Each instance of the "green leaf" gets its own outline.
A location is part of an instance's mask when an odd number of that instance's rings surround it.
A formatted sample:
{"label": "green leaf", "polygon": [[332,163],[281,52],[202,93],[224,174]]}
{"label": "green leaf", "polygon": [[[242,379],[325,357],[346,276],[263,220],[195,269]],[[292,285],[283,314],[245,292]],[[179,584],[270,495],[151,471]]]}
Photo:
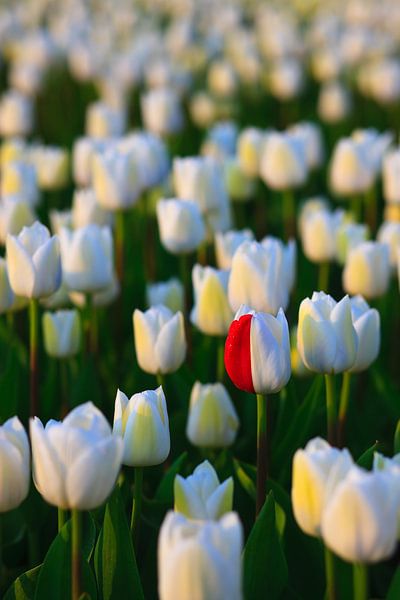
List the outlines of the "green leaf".
{"label": "green leaf", "polygon": [[38,566],[20,575],[13,583],[4,596],[3,600],[32,600],[35,595],[35,590],[41,566],[40,564]]}
{"label": "green leaf", "polygon": [[99,536],[95,551],[94,561],[100,599],[105,600],[119,600],[123,598],[127,600],[144,600],[143,592],[137,565],[130,531],[118,487],[117,487],[107,503],[103,526]]}
{"label": "green leaf", "polygon": [[386,598],[386,600],[398,600],[400,597],[400,567],[398,567],[392,580]]}
{"label": "green leaf", "polygon": [[400,418],[397,423],[397,424],[394,436],[394,443],[393,454],[396,454],[400,452]]}
{"label": "green leaf", "polygon": [[273,600],[279,598],[288,582],[288,569],[277,528],[274,494],[270,492],[262,509],[250,533],[244,552],[244,591],[246,600]]}
{"label": "green leaf", "polygon": [[[54,540],[49,549],[40,570],[35,593],[34,600],[42,600],[45,598],[51,598],[51,600],[70,600],[71,596],[71,521],[68,521],[63,527]],[[83,522],[81,567],[82,587],[83,591],[88,593],[92,600],[97,599],[97,593],[95,577],[86,559],[91,553],[94,543],[95,531],[92,519],[85,518]]]}
{"label": "green leaf", "polygon": [[377,450],[379,446],[379,442],[376,442],[362,454],[357,461],[358,466],[359,466],[365,469],[370,470],[372,467],[374,454]]}
{"label": "green leaf", "polygon": [[187,452],[183,452],[172,464],[162,479],[156,491],[154,498],[155,500],[167,503],[170,506],[172,506],[174,501],[173,491],[175,476],[180,473],[183,466],[187,458],[188,454]]}
{"label": "green leaf", "polygon": [[[256,470],[252,465],[248,465],[236,459],[233,460],[234,471],[235,475],[243,489],[247,492],[250,497],[255,501],[256,497],[256,489],[255,480]],[[249,474],[251,468],[254,473]]]}

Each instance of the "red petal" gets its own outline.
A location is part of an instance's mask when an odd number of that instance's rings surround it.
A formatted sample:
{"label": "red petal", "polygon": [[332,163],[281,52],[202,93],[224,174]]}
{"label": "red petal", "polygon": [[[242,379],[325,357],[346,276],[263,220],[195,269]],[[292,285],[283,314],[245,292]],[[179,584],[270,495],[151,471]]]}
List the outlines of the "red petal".
{"label": "red petal", "polygon": [[240,389],[248,392],[255,393],[253,385],[251,368],[250,332],[252,317],[251,313],[241,316],[239,320],[235,320],[231,323],[225,345],[225,353],[224,358],[226,370],[233,383]]}

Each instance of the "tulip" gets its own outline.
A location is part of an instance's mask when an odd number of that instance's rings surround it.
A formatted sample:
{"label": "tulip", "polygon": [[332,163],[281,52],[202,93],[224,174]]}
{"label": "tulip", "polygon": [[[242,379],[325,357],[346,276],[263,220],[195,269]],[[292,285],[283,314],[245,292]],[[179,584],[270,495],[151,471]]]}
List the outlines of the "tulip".
{"label": "tulip", "polygon": [[328,498],[322,514],[321,529],[324,542],[333,552],[346,561],[357,563],[373,563],[381,561],[391,556],[397,546],[397,528],[398,496],[393,491],[391,479],[386,473],[376,472],[368,472],[354,466],[338,484]]}
{"label": "tulip", "polygon": [[382,174],[383,178],[383,187],[384,197],[387,203],[393,203],[400,204],[400,149],[397,148],[387,153],[383,160],[383,170]]}
{"label": "tulip", "polygon": [[234,482],[231,476],[220,484],[217,474],[211,464],[206,460],[195,468],[194,473],[185,479],[181,475],[176,475],[174,482],[174,510],[180,513],[189,519],[198,520],[218,520],[226,513],[232,511]]}
{"label": "tulip", "polygon": [[12,137],[3,140],[0,147],[0,163],[2,170],[8,164],[14,162],[24,162],[27,152],[27,145],[26,141],[21,138],[17,137]]}
{"label": "tulip", "polygon": [[228,296],[230,304],[233,310],[238,310],[242,304],[247,304],[256,310],[276,314],[280,307],[287,308],[289,293],[286,276],[282,276],[285,264],[283,250],[274,243],[269,249],[257,242],[248,241],[241,244],[233,256],[232,265],[228,286]]}
{"label": "tulip", "polygon": [[72,154],[72,162],[73,178],[76,184],[82,187],[89,187],[92,182],[92,160],[95,154],[103,149],[105,144],[104,141],[87,137],[81,137],[74,142]]}
{"label": "tulip", "polygon": [[275,61],[271,68],[269,75],[269,87],[272,95],[279,99],[281,101],[288,101],[297,97],[300,93],[304,83],[304,76],[302,67],[298,59],[292,58],[284,58]]}
{"label": "tulip", "polygon": [[207,133],[207,137],[205,141],[202,145],[202,154],[213,156],[218,160],[223,160],[229,158],[233,158],[235,154],[238,131],[236,123],[230,119],[225,121],[219,122],[212,126]]}
{"label": "tulip", "polygon": [[184,308],[184,289],[182,284],[177,278],[172,278],[165,282],[153,283],[148,283],[146,287],[147,305],[148,303],[149,308],[162,304],[168,308],[174,313],[179,311],[183,312]]}
{"label": "tulip", "polygon": [[309,535],[317,537],[321,536],[321,523],[325,506],[336,487],[353,465],[353,461],[347,449],[340,450],[331,446],[327,441],[317,437],[307,443],[305,449],[298,449],[293,457],[292,484],[291,494],[294,516],[300,528]]}
{"label": "tulip", "polygon": [[220,98],[229,98],[233,96],[236,90],[237,85],[237,81],[234,70],[228,61],[220,59],[221,60],[215,60],[211,63],[208,71],[207,82],[209,90],[216,96]]}
{"label": "tulip", "polygon": [[198,127],[203,128],[209,127],[215,119],[216,113],[216,109],[215,102],[207,92],[196,92],[191,98],[189,108],[191,117],[193,121]]}
{"label": "tulip", "polygon": [[397,262],[397,256],[400,249],[400,223],[394,222],[384,222],[380,227],[377,234],[377,240],[382,243],[387,245],[389,249],[390,255],[390,262],[392,269],[395,269]]}
{"label": "tulip", "polygon": [[384,295],[388,289],[390,281],[390,272],[389,249],[387,245],[378,242],[366,241],[355,248],[350,252],[347,258],[342,275],[343,287],[346,292],[353,295],[361,294],[364,298],[371,299],[376,298]]}
{"label": "tulip", "polygon": [[51,237],[48,228],[36,221],[31,227],[23,227],[18,236],[8,235],[6,241],[7,261],[10,284],[15,294],[30,298],[39,298],[47,296],[55,292],[61,283],[61,264],[58,237]]}
{"label": "tulip", "polygon": [[61,422],[50,420],[45,427],[37,417],[30,420],[30,430],[34,479],[35,485],[39,492],[47,502],[62,509],[83,510],[90,510],[102,505],[113,489],[120,467],[123,449],[123,444],[119,437],[113,435],[105,416],[89,401],[73,409]]}
{"label": "tulip", "polygon": [[303,144],[293,136],[287,133],[270,133],[267,138],[262,148],[260,167],[260,174],[262,178],[269,187],[273,189],[282,191],[298,187],[305,182],[307,175],[307,169]]}
{"label": "tulip", "polygon": [[104,151],[95,153],[91,161],[92,173],[92,183],[98,202],[103,209],[112,211],[125,210],[135,205],[139,198],[141,191],[138,169],[137,157],[133,152],[125,151],[112,146]]}
{"label": "tulip", "polygon": [[321,87],[317,107],[318,114],[322,121],[333,124],[343,121],[349,114],[352,106],[351,97],[347,88],[337,81],[329,81]]}
{"label": "tulip", "polygon": [[28,494],[30,483],[30,454],[28,438],[24,428],[19,420],[16,416],[7,420],[0,428],[0,468],[2,480],[2,484],[0,490],[0,514],[15,509],[24,501]]}
{"label": "tulip", "polygon": [[343,211],[328,212],[330,211],[324,209],[312,212],[303,222],[302,237],[303,251],[305,255],[311,262],[322,263],[331,261],[336,256],[336,233],[338,228],[343,221],[344,215]]}
{"label": "tulip", "polygon": [[189,411],[186,429],[186,435],[192,444],[199,447],[212,448],[227,447],[233,444],[239,427],[239,420],[235,408],[229,395],[225,387],[221,383],[201,385],[198,381],[193,386],[190,398]]}
{"label": "tulip", "polygon": [[373,183],[374,175],[373,171],[370,166],[367,156],[367,150],[364,144],[356,142],[349,138],[339,140],[335,147],[330,168],[330,182],[333,192],[340,196],[349,197],[365,193],[370,189]]}
{"label": "tulip", "polygon": [[154,374],[164,374],[176,371],[183,363],[186,352],[186,346],[183,315],[180,311],[174,314],[166,307],[161,305],[143,312],[136,308],[133,314],[133,323],[136,354],[139,365],[144,371]]}
{"label": "tulip", "polygon": [[0,205],[0,241],[4,245],[8,234],[15,235],[19,234],[23,227],[32,225],[35,221],[35,217],[31,207],[29,204],[17,198],[18,199],[4,197],[3,201]]}
{"label": "tulip", "polygon": [[309,170],[314,170],[320,167],[324,159],[324,150],[322,137],[320,128],[315,123],[307,122],[301,122],[289,128],[289,132],[293,137],[298,139],[305,149],[307,166]]}
{"label": "tulip", "polygon": [[162,243],[166,249],[172,253],[177,254],[193,252],[205,239],[205,226],[198,206],[193,202],[176,199],[169,199],[167,200],[160,200],[157,204],[157,215],[160,238]]}
{"label": "tulip", "polygon": [[169,425],[166,401],[162,386],[154,390],[147,390],[141,393],[134,394],[130,399],[119,389],[116,394],[113,430],[115,436],[123,438],[123,453],[122,460],[123,464],[136,467],[157,465],[165,461],[170,451],[170,440]]}
{"label": "tulip", "polygon": [[84,227],[91,224],[95,224],[101,226],[110,225],[111,223],[110,213],[102,208],[98,203],[94,190],[90,188],[85,189],[76,190],[73,197],[72,210],[71,214],[73,227],[77,229]]}
{"label": "tulip", "polygon": [[270,253],[279,257],[278,261],[282,264],[282,275],[288,291],[291,292],[294,286],[296,277],[296,269],[297,249],[295,240],[291,239],[286,244],[278,238],[271,236],[267,236],[261,240],[261,245]]}
{"label": "tulip", "polygon": [[35,146],[31,151],[31,159],[36,169],[39,187],[44,190],[57,190],[64,187],[68,183],[69,171],[69,160],[68,153],[65,149],[53,146]]}
{"label": "tulip", "polygon": [[4,258],[0,258],[0,314],[6,313],[12,308],[14,301],[14,294],[12,290],[10,285],[8,273],[6,260]]}
{"label": "tulip", "polygon": [[232,230],[225,233],[219,232],[215,233],[215,247],[216,261],[219,269],[224,270],[230,270],[231,268],[233,256],[241,244],[245,241],[252,241],[254,238],[253,232],[249,229],[245,229],[241,230]]}
{"label": "tulip", "polygon": [[1,188],[1,194],[3,199],[8,196],[21,202],[23,202],[33,207],[37,205],[39,199],[39,195],[36,171],[33,165],[23,160],[7,162],[2,169]]}
{"label": "tulip", "polygon": [[255,196],[256,190],[255,179],[251,178],[245,174],[237,158],[230,158],[224,162],[224,176],[225,184],[229,197],[235,202],[246,202]]}
{"label": "tulip", "polygon": [[340,265],[344,265],[351,250],[352,250],[368,239],[368,227],[363,224],[348,222],[343,222],[336,228],[336,257]]}
{"label": "tulip", "polygon": [[190,317],[192,322],[204,333],[210,335],[224,336],[228,331],[233,316],[233,312],[229,304],[227,296],[228,279],[229,275],[227,272],[218,270],[211,267],[206,267],[196,264],[193,268],[192,274],[195,303]]}
{"label": "tulip", "polygon": [[265,140],[265,133],[259,129],[250,127],[243,129],[238,138],[237,145],[237,149],[239,162],[245,174],[250,177],[258,177],[261,152],[262,146]]}
{"label": "tulip", "polygon": [[166,516],[160,530],[158,545],[158,592],[160,600],[186,600],[191,597],[200,600],[220,600],[225,599],[242,600],[242,568],[241,555],[243,544],[242,526],[236,513],[227,513],[218,522],[208,521],[188,521],[183,515],[170,511]]}
{"label": "tulip", "polygon": [[[120,285],[117,277],[115,271],[112,271],[111,281],[108,286],[92,294],[89,302],[95,307],[105,307],[111,305],[118,296],[120,292]],[[68,290],[69,297],[73,304],[81,308],[87,306],[88,302],[88,295],[84,293]]]}
{"label": "tulip", "polygon": [[91,294],[107,287],[112,283],[113,263],[112,235],[110,228],[90,224],[73,232],[65,228],[60,231],[60,239],[64,278],[67,285],[70,290]]}
{"label": "tulip", "polygon": [[123,134],[126,124],[126,116],[123,110],[113,108],[100,100],[89,105],[86,112],[86,124],[85,128],[88,136],[96,139],[101,139],[121,136]]}
{"label": "tulip", "polygon": [[135,132],[124,137],[117,147],[123,152],[127,152],[132,154],[132,158],[136,157],[140,157],[140,167],[137,171],[139,186],[145,190],[163,184],[170,171],[169,157],[166,144],[157,136],[147,131],[145,132]]}
{"label": "tulip", "polygon": [[353,325],[356,332],[358,340],[356,358],[349,371],[353,373],[365,370],[374,362],[378,355],[380,346],[380,318],[379,313],[375,308],[371,309],[365,300],[360,296],[356,296],[350,299]]}
{"label": "tulip", "polygon": [[33,124],[33,103],[28,97],[15,90],[11,90],[2,95],[0,102],[0,134],[5,137],[19,136],[23,136],[27,135],[31,132]]}
{"label": "tulip", "polygon": [[75,310],[63,310],[53,313],[49,312],[45,312],[43,316],[43,333],[45,350],[49,356],[61,359],[71,357],[78,353],[80,347],[81,327],[79,313]]}
{"label": "tulip", "polygon": [[56,210],[54,209],[49,211],[49,218],[50,222],[51,230],[54,234],[58,235],[63,228],[72,229],[72,212],[70,209],[62,210]]}
{"label": "tulip", "polygon": [[301,238],[305,237],[304,236],[304,232],[306,223],[309,217],[318,212],[323,211],[329,211],[329,205],[328,201],[325,197],[321,196],[316,196],[311,198],[306,199],[300,206],[300,212],[298,220],[298,228]]}
{"label": "tulip", "polygon": [[173,88],[159,88],[148,92],[141,97],[141,109],[143,122],[146,129],[157,135],[164,136],[177,133],[182,129],[183,123],[183,116],[179,97]]}

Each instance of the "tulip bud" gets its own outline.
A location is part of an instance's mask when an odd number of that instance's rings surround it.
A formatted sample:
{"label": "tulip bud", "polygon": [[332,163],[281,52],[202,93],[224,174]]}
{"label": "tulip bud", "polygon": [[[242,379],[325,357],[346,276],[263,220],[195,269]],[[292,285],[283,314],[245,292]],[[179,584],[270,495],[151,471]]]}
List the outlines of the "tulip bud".
{"label": "tulip bud", "polygon": [[5,245],[7,234],[18,235],[24,226],[29,226],[33,224],[35,220],[35,217],[32,209],[29,204],[23,201],[22,200],[4,197],[1,205],[0,203],[0,242]]}
{"label": "tulip bud", "polygon": [[191,475],[185,479],[177,474],[174,481],[174,510],[182,514],[189,519],[200,520],[218,520],[226,513],[232,511],[234,482],[231,476],[220,484],[216,471],[206,459],[204,462],[197,466]]}
{"label": "tulip bud", "polygon": [[110,213],[102,208],[98,203],[94,190],[90,188],[85,189],[81,189],[74,192],[72,207],[72,223],[75,230],[86,226],[92,224],[103,226],[111,224],[111,217]]}
{"label": "tulip bud", "polygon": [[184,306],[184,289],[182,284],[177,278],[172,278],[165,282],[153,283],[148,283],[146,287],[147,304],[150,308],[161,304],[167,307],[174,313],[179,311],[183,312]]}
{"label": "tulip bud", "polygon": [[186,345],[183,314],[179,312],[173,314],[167,307],[160,305],[143,312],[135,308],[133,315],[133,323],[136,354],[139,365],[144,371],[154,374],[160,373],[164,374],[173,372],[179,369],[184,360],[186,352]]}
{"label": "tulip bud", "polygon": [[175,90],[171,88],[161,88],[152,90],[141,96],[141,105],[142,117],[145,128],[157,135],[163,136],[173,134],[179,132],[183,126],[183,116],[179,97]]}
{"label": "tulip bud", "polygon": [[161,386],[154,390],[147,390],[141,393],[136,393],[130,399],[118,389],[115,402],[113,433],[116,437],[120,436],[123,441],[123,452],[122,463],[129,466],[148,466],[157,465],[165,461],[170,451],[170,440],[169,423],[165,396]]}
{"label": "tulip bud", "polygon": [[346,561],[358,563],[375,563],[390,557],[396,548],[397,534],[398,495],[393,493],[393,487],[390,476],[386,473],[365,471],[354,466],[338,484],[328,498],[323,511],[321,526],[322,535],[324,542],[333,552]]}
{"label": "tulip bud", "polygon": [[65,187],[68,182],[69,172],[69,158],[68,153],[65,149],[53,146],[35,146],[31,152],[31,159],[36,169],[39,187],[44,190],[56,190]]}
{"label": "tulip bud", "polygon": [[233,96],[236,90],[237,84],[236,76],[234,70],[229,62],[221,59],[222,60],[214,60],[210,65],[208,72],[207,81],[209,90],[216,96],[220,98],[229,98]]}
{"label": "tulip bud", "polygon": [[92,182],[92,160],[94,155],[101,152],[105,145],[104,141],[87,137],[81,137],[74,142],[72,154],[73,177],[76,184],[82,187],[89,187]]}
{"label": "tulip bud", "polygon": [[336,257],[340,265],[344,265],[351,250],[352,250],[368,239],[369,230],[367,225],[349,222],[343,222],[336,228]]}
{"label": "tulip bud", "polygon": [[206,214],[210,211],[217,211],[221,204],[227,203],[227,193],[224,185],[223,174],[217,162],[213,159],[209,157],[189,157],[187,158],[175,158],[173,164],[173,181],[175,190],[178,198],[189,199],[196,202],[199,207],[202,214]]}
{"label": "tulip bud", "polygon": [[73,232],[65,228],[60,231],[60,240],[64,279],[70,290],[86,293],[93,293],[111,285],[113,272],[113,247],[111,230],[107,227],[100,228],[99,226],[92,224],[77,230]]}
{"label": "tulip bud", "polygon": [[304,450],[300,449],[296,451],[293,460],[291,497],[295,519],[302,530],[309,535],[319,537],[321,533],[321,522],[325,505],[336,486],[351,468],[354,463],[347,449],[340,450],[330,446],[328,442],[318,437],[308,442]]}
{"label": "tulip bud", "polygon": [[314,292],[311,299],[307,298],[300,303],[298,325],[297,344],[300,355],[304,363],[310,370],[326,374],[338,373],[350,369],[354,364],[357,354],[357,334],[352,322],[351,307],[350,299],[346,296],[337,303],[331,296],[322,292]]}
{"label": "tulip bud", "polygon": [[269,75],[269,84],[271,94],[282,101],[288,101],[298,96],[303,86],[304,80],[304,76],[302,67],[298,59],[292,58],[284,58],[275,61],[271,68]]}
{"label": "tulip bud", "polygon": [[193,590],[196,590],[196,599],[217,600],[226,599],[233,600],[242,600],[242,558],[243,536],[242,527],[236,513],[227,513],[218,522],[210,521],[188,521],[183,515],[170,511],[166,516],[160,530],[158,545],[158,592],[160,600],[186,600],[193,597]]}
{"label": "tulip bud", "polygon": [[383,191],[386,202],[391,203],[400,203],[400,149],[396,147],[396,149],[387,153],[383,160],[383,170],[382,174],[383,178]]}
{"label": "tulip bud", "polygon": [[76,310],[61,310],[55,313],[45,312],[43,316],[43,333],[45,350],[49,356],[61,359],[71,357],[78,353],[80,347],[81,329],[79,314]]}
{"label": "tulip bud", "polygon": [[280,308],[276,318],[271,315],[250,310],[247,306],[243,305],[239,310],[229,330],[225,345],[225,366],[229,376],[233,382],[239,389],[253,393],[259,394],[278,393],[287,383],[291,374],[289,333],[287,321],[284,312]]}
{"label": "tulip bud", "polygon": [[351,110],[351,97],[347,88],[337,81],[330,81],[322,86],[319,94],[317,110],[322,121],[332,124],[334,124],[344,120],[349,114]]}
{"label": "tulip bud", "polygon": [[136,186],[140,189],[146,190],[162,184],[168,175],[170,169],[168,152],[165,143],[157,136],[147,131],[145,132],[135,132],[124,137],[119,143],[117,148],[122,152],[130,154],[137,174],[138,180]]}
{"label": "tulip bud", "polygon": [[330,261],[336,256],[336,234],[338,227],[344,219],[344,212],[339,210],[332,213],[327,210],[323,209],[321,210],[312,212],[303,222],[302,227],[302,237],[303,251],[305,255],[310,261],[318,263]]}
{"label": "tulip bud", "polygon": [[237,149],[239,162],[245,174],[250,177],[257,177],[259,173],[259,166],[262,146],[265,140],[265,132],[256,128],[251,127],[243,129],[238,138],[237,145]]}
{"label": "tulip bud", "polygon": [[307,166],[309,170],[314,170],[321,166],[324,159],[324,151],[323,142],[320,129],[316,124],[309,122],[302,122],[291,127],[288,131],[293,138],[298,139],[305,149]]}
{"label": "tulip bud", "polygon": [[348,197],[367,192],[373,184],[374,177],[374,173],[370,166],[366,153],[367,151],[365,145],[346,138],[339,141],[335,147],[330,168],[330,184],[334,193],[340,196]]}
{"label": "tulip bud", "polygon": [[175,254],[189,253],[194,251],[205,239],[205,226],[198,206],[193,202],[185,200],[173,199],[167,200],[160,200],[156,206],[158,224],[161,242],[168,251]]}
{"label": "tulip bud", "polygon": [[29,163],[21,161],[13,161],[6,164],[2,169],[1,186],[1,194],[3,199],[7,196],[17,199],[33,207],[37,205],[39,198],[39,194],[35,167]]}
{"label": "tulip bud", "polygon": [[390,255],[390,264],[393,269],[397,266],[397,256],[400,249],[400,223],[392,222],[384,222],[380,227],[377,234],[377,240],[382,243],[386,245],[389,249]]}
{"label": "tulip bud", "polygon": [[191,392],[186,434],[192,444],[199,447],[212,448],[226,447],[232,445],[235,439],[239,425],[239,420],[235,408],[229,395],[225,387],[220,383],[203,385],[196,381]]}
{"label": "tulip bud", "polygon": [[112,491],[120,469],[123,445],[118,436],[114,436],[105,417],[90,401],[72,410],[61,422],[50,420],[45,427],[37,417],[30,420],[30,430],[34,483],[39,492],[48,503],[63,509],[90,510],[102,505]]}
{"label": "tulip bud", "polygon": [[286,308],[289,294],[287,277],[282,275],[285,266],[284,254],[278,244],[274,244],[267,248],[257,242],[243,242],[233,256],[232,265],[228,286],[228,295],[230,304],[233,310],[238,310],[242,304],[247,304],[256,310],[276,314],[280,307]]}
{"label": "tulip bud", "polygon": [[7,262],[10,285],[15,294],[29,298],[39,298],[48,296],[56,291],[61,283],[61,264],[58,238],[55,236],[51,237],[48,228],[36,221],[32,226],[23,228],[18,236],[7,235],[6,244]]}
{"label": "tulip bud", "polygon": [[206,267],[196,264],[193,268],[192,275],[195,303],[190,316],[192,322],[205,334],[223,336],[227,333],[233,317],[233,312],[229,304],[227,296],[228,278],[230,273],[223,271],[219,271],[211,267]]}
{"label": "tulip bud", "polygon": [[33,105],[32,100],[15,90],[11,90],[2,95],[0,102],[0,134],[5,137],[20,136],[26,136],[31,132],[33,124]]}
{"label": "tulip bud", "polygon": [[227,191],[230,198],[235,202],[246,202],[255,196],[256,188],[255,179],[248,177],[244,172],[237,158],[230,158],[224,162],[224,178]]}
{"label": "tulip bud", "polygon": [[203,128],[210,126],[215,119],[216,113],[216,108],[215,103],[211,96],[205,92],[197,92],[191,97],[189,109],[190,109],[190,114],[193,121],[198,127]]}
{"label": "tulip bud", "polygon": [[305,183],[307,176],[307,168],[303,144],[299,140],[287,133],[271,133],[267,137],[262,149],[260,164],[260,175],[268,187],[281,191],[299,187]]}
{"label": "tulip bud", "polygon": [[24,501],[28,494],[30,483],[30,454],[28,438],[24,428],[19,419],[15,416],[4,423],[0,428],[0,468],[2,480],[2,484],[0,488],[0,514],[15,509]]}
{"label": "tulip bud", "polygon": [[85,127],[87,135],[90,137],[101,139],[121,136],[125,130],[126,122],[126,116],[123,110],[110,107],[105,102],[98,101],[88,105],[86,113],[86,125]]}
{"label": "tulip bud", "polygon": [[249,229],[245,229],[241,230],[232,230],[225,233],[219,232],[215,233],[215,245],[216,261],[219,269],[224,270],[230,270],[231,268],[233,256],[241,244],[246,241],[253,241],[254,237],[253,232]]}
{"label": "tulip bud", "polygon": [[344,290],[348,293],[354,295],[360,294],[368,299],[372,299],[384,295],[389,287],[390,275],[389,248],[384,244],[378,242],[368,241],[359,245],[350,252],[346,261],[342,276],[343,286]]}
{"label": "tulip bud", "polygon": [[356,296],[350,299],[353,325],[356,332],[358,341],[356,358],[354,363],[350,369],[350,372],[357,372],[365,370],[374,362],[378,355],[380,346],[380,317],[379,312],[375,309],[371,309],[365,300],[360,296]]}
{"label": "tulip bud", "polygon": [[112,211],[117,210],[125,210],[135,205],[138,200],[141,190],[139,171],[136,156],[132,151],[125,152],[113,146],[102,152],[98,152],[94,154],[91,161],[92,175],[92,183],[98,202],[103,209]]}

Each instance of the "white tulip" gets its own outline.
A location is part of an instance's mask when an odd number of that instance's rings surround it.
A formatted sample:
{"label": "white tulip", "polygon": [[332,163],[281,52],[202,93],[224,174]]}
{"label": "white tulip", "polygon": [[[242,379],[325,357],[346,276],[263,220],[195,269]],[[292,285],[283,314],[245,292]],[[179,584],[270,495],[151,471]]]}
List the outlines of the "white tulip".
{"label": "white tulip", "polygon": [[29,226],[33,224],[35,220],[34,212],[29,204],[19,199],[15,199],[8,197],[3,197],[3,201],[0,204],[0,242],[4,245],[8,234],[14,235],[18,235],[24,226]]}
{"label": "white tulip", "polygon": [[49,356],[62,359],[76,355],[79,351],[81,339],[81,326],[79,314],[76,310],[61,310],[54,313],[49,312],[45,312],[42,319],[43,327],[43,337],[45,350]]}
{"label": "white tulip", "polygon": [[215,235],[215,245],[216,261],[219,269],[224,270],[230,270],[235,252],[244,241],[251,241],[255,238],[253,232],[249,229],[245,229],[241,230],[233,230],[223,233],[218,231]]}
{"label": "white tulip", "polygon": [[335,194],[346,197],[355,195],[365,193],[371,188],[374,178],[374,172],[367,157],[367,150],[365,144],[348,138],[339,140],[335,147],[330,167],[330,184]]}
{"label": "white tulip", "polygon": [[178,94],[171,88],[161,88],[152,90],[141,96],[141,107],[143,122],[146,129],[155,134],[162,135],[168,135],[176,133],[182,129],[183,125],[183,115]]}
{"label": "white tulip", "polygon": [[377,240],[382,243],[386,245],[389,249],[390,255],[390,263],[393,270],[397,264],[397,256],[400,249],[400,222],[383,222],[380,227],[377,234]]}
{"label": "white tulip", "polygon": [[102,208],[98,203],[95,192],[92,188],[87,188],[74,191],[71,216],[74,229],[78,229],[91,224],[102,226],[111,224],[111,217],[110,213]]}
{"label": "white tulip", "polygon": [[101,139],[120,136],[123,134],[126,124],[126,116],[124,111],[113,108],[100,100],[89,105],[86,112],[86,126],[85,124],[86,133],[89,137]]}
{"label": "white tulip", "polygon": [[124,151],[113,146],[102,152],[98,152],[93,155],[91,160],[92,176],[92,184],[99,204],[106,210],[125,210],[131,207],[138,201],[141,190],[141,186],[138,163],[136,155],[131,151]]}
{"label": "white tulip", "polygon": [[260,175],[268,187],[273,189],[282,191],[299,187],[305,183],[307,176],[306,154],[303,142],[288,133],[279,133],[275,132],[268,135],[262,149],[260,163]]}
{"label": "white tulip", "polygon": [[20,136],[26,136],[31,132],[33,124],[33,104],[30,98],[15,90],[10,90],[4,94],[0,99],[0,134],[5,137]]}
{"label": "white tulip", "polygon": [[378,355],[380,346],[380,317],[379,312],[375,309],[371,309],[365,300],[360,296],[356,296],[350,299],[353,325],[358,338],[357,351],[355,362],[349,370],[351,372],[358,372],[366,369],[374,362]]}
{"label": "white tulip", "polygon": [[225,271],[220,271],[211,267],[206,267],[196,264],[193,268],[192,275],[194,294],[194,306],[191,312],[190,319],[203,333],[210,335],[216,335],[223,336],[227,333],[233,317],[233,312],[228,301],[227,293],[229,273]]}
{"label": "white tulip", "polygon": [[173,313],[184,310],[184,289],[181,281],[175,278],[172,278],[167,281],[155,283],[148,283],[146,286],[147,303],[149,308],[162,304],[171,310]]}
{"label": "white tulip", "polygon": [[358,245],[348,254],[342,275],[343,287],[346,292],[353,295],[360,294],[368,299],[379,297],[385,294],[388,289],[390,281],[390,272],[389,249],[387,245],[377,242],[367,241]]}
{"label": "white tulip", "polygon": [[383,170],[382,174],[383,178],[383,189],[386,202],[400,204],[400,149],[396,148],[395,150],[387,153],[383,160]]}
{"label": "white tulip", "polygon": [[178,199],[163,199],[158,202],[156,207],[158,224],[161,242],[167,250],[175,254],[189,253],[194,251],[205,240],[205,227],[203,219],[198,206],[194,202]]}

